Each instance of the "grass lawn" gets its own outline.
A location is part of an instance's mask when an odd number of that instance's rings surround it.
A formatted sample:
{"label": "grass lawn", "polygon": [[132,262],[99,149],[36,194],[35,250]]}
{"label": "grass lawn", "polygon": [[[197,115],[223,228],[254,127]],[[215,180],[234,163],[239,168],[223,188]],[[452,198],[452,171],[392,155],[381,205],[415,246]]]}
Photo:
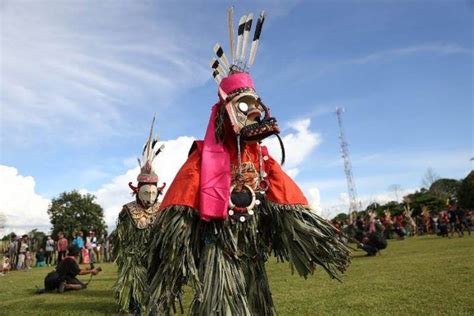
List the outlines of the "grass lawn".
{"label": "grass lawn", "polygon": [[[343,284],[328,278],[324,271],[318,270],[315,275],[306,280],[290,274],[289,264],[276,264],[273,258],[268,264],[268,269],[274,301],[279,315],[324,315],[328,314],[347,315],[387,315],[474,315],[474,237],[444,239],[432,236],[389,242],[388,248],[376,257],[366,257],[360,252],[355,252],[353,262],[348,271],[343,277]],[[73,293],[34,295],[35,285],[41,285],[44,277],[51,268],[35,268],[30,272],[13,272],[0,278],[0,315],[93,315],[116,314],[111,287],[115,277],[115,266],[111,264],[102,264],[104,271],[92,280],[87,290]],[[188,288],[185,304],[190,302],[191,293]],[[81,278],[87,281],[88,275]]]}

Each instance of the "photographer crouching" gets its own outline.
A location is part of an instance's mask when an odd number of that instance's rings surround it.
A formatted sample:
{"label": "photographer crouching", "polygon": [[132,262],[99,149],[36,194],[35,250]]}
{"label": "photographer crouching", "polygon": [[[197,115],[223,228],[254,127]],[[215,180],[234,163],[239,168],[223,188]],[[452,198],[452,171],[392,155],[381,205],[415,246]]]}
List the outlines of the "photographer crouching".
{"label": "photographer crouching", "polygon": [[75,245],[73,245],[68,248],[68,255],[57,265],[56,270],[51,272],[45,277],[44,284],[45,288],[36,290],[38,294],[55,291],[55,290],[59,293],[70,290],[81,290],[87,288],[87,284],[91,281],[84,283],[76,278],[77,275],[88,275],[86,274],[96,275],[101,271],[100,267],[93,269],[81,269],[77,262],[81,250]]}

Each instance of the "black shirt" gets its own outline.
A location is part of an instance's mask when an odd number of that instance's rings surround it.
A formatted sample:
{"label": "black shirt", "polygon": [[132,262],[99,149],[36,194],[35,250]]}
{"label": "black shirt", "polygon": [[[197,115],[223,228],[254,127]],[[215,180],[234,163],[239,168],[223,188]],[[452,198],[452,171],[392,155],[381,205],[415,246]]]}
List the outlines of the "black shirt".
{"label": "black shirt", "polygon": [[448,214],[449,220],[451,223],[455,223],[456,221],[456,212],[454,210],[450,210],[449,212],[448,210]]}
{"label": "black shirt", "polygon": [[459,220],[462,221],[466,219],[466,215],[464,210],[458,208],[456,211],[456,214]]}
{"label": "black shirt", "polygon": [[68,280],[75,278],[80,272],[80,268],[76,261],[76,260],[71,257],[67,257],[61,261],[56,268],[57,273],[59,274],[60,278],[67,281]]}
{"label": "black shirt", "polygon": [[39,251],[36,253],[36,257],[37,261],[41,261],[40,262],[45,260],[45,255],[44,251]]}

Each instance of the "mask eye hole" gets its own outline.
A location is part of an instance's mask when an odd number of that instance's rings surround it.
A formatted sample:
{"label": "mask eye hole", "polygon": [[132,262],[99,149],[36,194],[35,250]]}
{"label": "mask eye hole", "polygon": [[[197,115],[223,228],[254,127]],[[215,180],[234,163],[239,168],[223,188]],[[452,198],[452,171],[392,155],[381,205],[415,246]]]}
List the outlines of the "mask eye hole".
{"label": "mask eye hole", "polygon": [[249,109],[249,107],[247,103],[243,102],[239,102],[238,105],[239,110],[244,113],[246,113]]}

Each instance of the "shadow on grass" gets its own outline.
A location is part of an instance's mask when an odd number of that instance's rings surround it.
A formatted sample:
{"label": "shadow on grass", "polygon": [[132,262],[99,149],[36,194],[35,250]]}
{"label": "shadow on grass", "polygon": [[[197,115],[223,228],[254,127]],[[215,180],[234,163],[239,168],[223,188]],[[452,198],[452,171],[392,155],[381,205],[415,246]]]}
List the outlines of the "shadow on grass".
{"label": "shadow on grass", "polygon": [[[96,290],[90,291],[86,290],[82,292],[66,292],[63,294],[59,294],[55,292],[46,293],[39,295],[32,291],[24,291],[25,295],[21,298],[24,299],[31,296],[30,302],[35,312],[34,315],[65,315],[65,311],[69,315],[84,315],[88,314],[113,315],[117,314],[115,303],[106,301],[111,297],[110,291],[104,290]],[[2,309],[12,312],[17,312],[19,316],[24,311],[16,300],[12,300],[6,304],[2,304]]]}
{"label": "shadow on grass", "polygon": [[66,311],[68,311],[68,314],[74,314],[70,312],[72,311],[80,315],[85,315],[88,313],[110,314],[117,314],[117,310],[114,304],[103,304],[96,302],[79,302],[70,301],[65,301],[60,303],[50,302],[46,305],[40,307],[44,307],[36,309],[39,315],[43,314],[52,315],[62,315]]}

